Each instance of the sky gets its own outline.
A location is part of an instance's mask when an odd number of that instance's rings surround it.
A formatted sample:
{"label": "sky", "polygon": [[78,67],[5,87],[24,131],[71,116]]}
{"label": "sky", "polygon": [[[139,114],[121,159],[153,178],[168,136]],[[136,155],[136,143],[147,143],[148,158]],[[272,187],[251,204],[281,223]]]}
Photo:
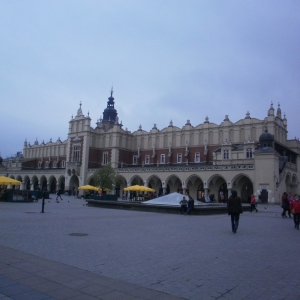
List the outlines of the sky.
{"label": "sky", "polygon": [[143,130],[150,131],[155,123],[160,130],[168,126],[172,119],[174,126],[182,128],[189,119],[193,127],[204,122],[207,115],[210,121],[219,125],[227,114],[233,123],[245,117],[248,110],[253,118],[264,119],[273,101],[275,112],[279,104],[288,121],[288,139],[299,138],[300,117],[300,0],[279,1],[275,0],[228,0],[224,1],[200,0],[81,0],[37,0],[0,0],[0,92],[1,114],[0,121],[0,154],[4,158],[23,150],[25,138],[30,143],[61,139],[66,141],[71,117],[75,116],[81,101],[83,114],[91,117],[92,128],[103,114],[113,85],[116,110],[124,128],[134,133],[141,125]]}

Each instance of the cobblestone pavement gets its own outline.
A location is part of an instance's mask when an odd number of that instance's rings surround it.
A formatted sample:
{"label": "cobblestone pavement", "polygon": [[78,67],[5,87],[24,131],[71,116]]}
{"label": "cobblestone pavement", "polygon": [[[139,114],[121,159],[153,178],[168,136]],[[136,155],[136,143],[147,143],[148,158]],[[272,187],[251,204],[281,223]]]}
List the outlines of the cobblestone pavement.
{"label": "cobblestone pavement", "polygon": [[230,219],[228,215],[189,216],[125,210],[106,209],[86,206],[84,200],[66,196],[57,204],[53,194],[52,199],[46,201],[45,213],[41,213],[41,203],[0,203],[0,299],[185,299],[300,299],[299,244],[300,232],[294,228],[292,219],[282,218],[280,206],[258,206],[259,213],[243,212],[237,234],[231,232]]}

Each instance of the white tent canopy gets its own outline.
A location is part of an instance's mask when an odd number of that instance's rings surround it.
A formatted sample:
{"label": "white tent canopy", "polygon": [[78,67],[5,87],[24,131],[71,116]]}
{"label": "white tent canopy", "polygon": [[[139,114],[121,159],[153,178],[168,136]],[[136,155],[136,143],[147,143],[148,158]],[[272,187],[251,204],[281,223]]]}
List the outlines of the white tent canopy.
{"label": "white tent canopy", "polygon": [[[154,199],[142,202],[143,204],[160,205],[167,205],[176,206],[180,206],[180,203],[179,203],[183,198],[184,195],[180,194],[180,193],[175,192],[161,197],[155,198]],[[205,203],[200,202],[196,200],[195,203],[195,205],[199,205],[204,204],[205,206]],[[185,196],[188,201],[189,197],[189,196],[187,195]]]}

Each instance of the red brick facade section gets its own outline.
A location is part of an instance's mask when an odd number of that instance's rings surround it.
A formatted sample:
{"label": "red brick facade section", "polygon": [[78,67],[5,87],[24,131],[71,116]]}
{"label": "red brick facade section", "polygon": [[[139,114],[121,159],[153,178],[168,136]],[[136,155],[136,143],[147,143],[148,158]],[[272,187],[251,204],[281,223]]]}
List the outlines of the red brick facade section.
{"label": "red brick facade section", "polygon": [[101,168],[102,166],[103,153],[106,152],[108,153],[108,161],[110,164],[111,160],[111,149],[100,149],[92,147],[89,148],[89,153],[88,168],[94,169]]}
{"label": "red brick facade section", "polygon": [[[185,156],[186,149],[185,147],[175,148],[171,149],[172,153],[169,158],[169,148],[161,149],[156,149],[154,158],[153,156],[152,158],[153,152],[152,150],[143,150],[140,152],[140,156],[137,160],[137,165],[146,164],[146,156],[149,154],[150,164],[156,164],[161,162],[161,154],[165,154],[165,164],[177,164],[177,154],[182,153],[182,163],[186,163],[187,159],[189,163],[195,163],[195,153],[200,152],[200,162],[208,162],[213,161],[213,152],[221,147],[218,145],[216,146],[212,146],[208,147],[208,152],[205,156],[205,146],[197,147],[189,147],[188,150],[189,151],[187,156]],[[138,156],[138,151],[132,151],[120,150],[119,155],[119,164],[124,163],[124,164],[133,165],[133,158],[135,155]]]}
{"label": "red brick facade section", "polygon": [[[42,163],[40,168],[38,168],[38,165],[41,160],[41,158],[34,158],[36,159],[29,160],[22,163],[22,170],[35,169],[44,169],[46,164],[46,160],[44,159]],[[57,162],[56,168],[62,168],[62,161],[66,161],[66,157],[65,156],[61,156],[59,162]],[[57,160],[57,156],[52,156],[54,157],[50,157],[50,161],[49,165],[47,169],[53,168],[53,162]]]}
{"label": "red brick facade section", "polygon": [[138,154],[137,151],[132,151],[121,149],[119,151],[119,163],[120,165],[123,161],[124,164],[129,164],[129,165],[133,163],[133,156]]}

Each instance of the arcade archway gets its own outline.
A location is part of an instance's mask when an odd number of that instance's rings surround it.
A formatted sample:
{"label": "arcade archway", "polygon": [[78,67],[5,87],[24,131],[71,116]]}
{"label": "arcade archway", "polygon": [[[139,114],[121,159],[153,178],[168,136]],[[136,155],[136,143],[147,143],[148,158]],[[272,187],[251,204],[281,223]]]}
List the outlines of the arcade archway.
{"label": "arcade archway", "polygon": [[253,184],[250,178],[244,174],[238,174],[232,181],[232,190],[236,190],[238,194],[241,198],[243,203],[249,203],[251,198],[251,195],[255,193],[254,192]]}

